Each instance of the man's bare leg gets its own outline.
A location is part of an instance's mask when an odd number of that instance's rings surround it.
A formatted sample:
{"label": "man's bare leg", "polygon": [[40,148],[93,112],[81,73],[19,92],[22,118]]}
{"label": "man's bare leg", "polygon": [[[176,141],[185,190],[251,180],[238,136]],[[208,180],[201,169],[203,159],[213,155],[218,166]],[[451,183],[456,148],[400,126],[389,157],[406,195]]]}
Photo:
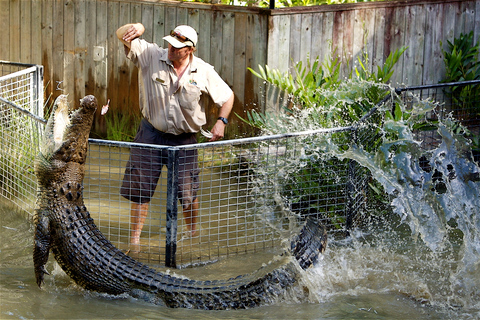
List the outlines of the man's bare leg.
{"label": "man's bare leg", "polygon": [[132,202],[131,207],[131,215],[130,238],[131,250],[138,253],[139,249],[140,241],[140,237],[144,223],[148,214],[149,203],[145,203],[141,204]]}
{"label": "man's bare leg", "polygon": [[196,233],[196,226],[199,207],[198,197],[192,202],[192,204],[185,209],[184,209],[183,213],[185,221],[185,224],[193,237]]}

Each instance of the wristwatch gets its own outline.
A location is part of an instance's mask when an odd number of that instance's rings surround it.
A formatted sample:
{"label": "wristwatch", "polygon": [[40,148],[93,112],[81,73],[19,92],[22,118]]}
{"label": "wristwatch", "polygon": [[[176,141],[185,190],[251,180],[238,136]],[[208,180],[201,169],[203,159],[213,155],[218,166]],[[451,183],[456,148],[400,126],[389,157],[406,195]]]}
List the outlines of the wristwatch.
{"label": "wristwatch", "polygon": [[228,120],[226,118],[222,117],[218,117],[218,120],[221,120],[226,126],[228,124]]}

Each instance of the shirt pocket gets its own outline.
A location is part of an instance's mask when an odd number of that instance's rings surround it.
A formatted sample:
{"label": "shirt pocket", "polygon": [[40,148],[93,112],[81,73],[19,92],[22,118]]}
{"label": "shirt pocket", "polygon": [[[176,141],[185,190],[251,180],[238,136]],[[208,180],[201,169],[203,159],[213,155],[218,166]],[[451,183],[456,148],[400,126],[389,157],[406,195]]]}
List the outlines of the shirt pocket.
{"label": "shirt pocket", "polygon": [[167,95],[169,83],[170,81],[168,74],[165,72],[157,72],[152,75],[153,86],[152,95],[156,97],[162,97]]}
{"label": "shirt pocket", "polygon": [[188,83],[186,83],[181,89],[178,94],[178,99],[180,106],[184,109],[191,110],[195,110],[199,105],[200,98],[201,94],[201,89],[196,86],[192,84]]}

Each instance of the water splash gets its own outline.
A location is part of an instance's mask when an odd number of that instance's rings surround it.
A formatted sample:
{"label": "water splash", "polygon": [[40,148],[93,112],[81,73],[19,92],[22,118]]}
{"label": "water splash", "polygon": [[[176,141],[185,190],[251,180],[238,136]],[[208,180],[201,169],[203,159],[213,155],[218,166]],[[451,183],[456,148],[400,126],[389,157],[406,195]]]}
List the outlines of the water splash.
{"label": "water splash", "polygon": [[[354,241],[354,251],[361,252],[360,256],[352,257],[350,253],[342,252],[343,259],[350,259],[363,266],[362,271],[370,278],[374,273],[378,283],[378,272],[388,273],[392,266],[401,266],[399,270],[408,275],[407,279],[391,270],[388,278],[398,279],[400,286],[381,284],[386,289],[401,292],[420,300],[446,308],[480,309],[480,188],[479,167],[473,160],[468,140],[459,135],[455,135],[449,128],[453,126],[450,119],[438,125],[438,133],[442,140],[438,147],[430,151],[423,150],[415,139],[409,123],[395,123],[399,139],[394,141],[385,140],[383,145],[375,152],[368,152],[360,146],[356,146],[336,156],[355,160],[369,169],[373,177],[393,199],[391,203],[392,210],[400,219],[399,224],[408,225],[410,233],[409,238],[410,243],[406,246],[405,240],[384,244],[388,236],[375,229],[376,237],[382,237],[383,243],[376,241],[372,251],[372,241],[359,243]],[[364,255],[368,255],[375,264],[374,272],[365,263]],[[358,270],[348,268],[343,272],[358,274]],[[402,255],[402,246],[408,247],[408,255]],[[344,264],[336,262],[337,268]],[[393,251],[393,256],[385,255]],[[407,259],[400,264],[399,260]]]}

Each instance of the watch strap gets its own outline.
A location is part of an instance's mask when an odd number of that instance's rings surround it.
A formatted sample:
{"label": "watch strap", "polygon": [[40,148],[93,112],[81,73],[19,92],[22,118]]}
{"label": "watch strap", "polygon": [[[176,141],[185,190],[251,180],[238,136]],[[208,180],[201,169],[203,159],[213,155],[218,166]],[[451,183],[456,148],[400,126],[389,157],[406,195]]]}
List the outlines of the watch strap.
{"label": "watch strap", "polygon": [[218,117],[218,120],[221,120],[226,126],[228,124],[228,120],[226,118],[222,117]]}

